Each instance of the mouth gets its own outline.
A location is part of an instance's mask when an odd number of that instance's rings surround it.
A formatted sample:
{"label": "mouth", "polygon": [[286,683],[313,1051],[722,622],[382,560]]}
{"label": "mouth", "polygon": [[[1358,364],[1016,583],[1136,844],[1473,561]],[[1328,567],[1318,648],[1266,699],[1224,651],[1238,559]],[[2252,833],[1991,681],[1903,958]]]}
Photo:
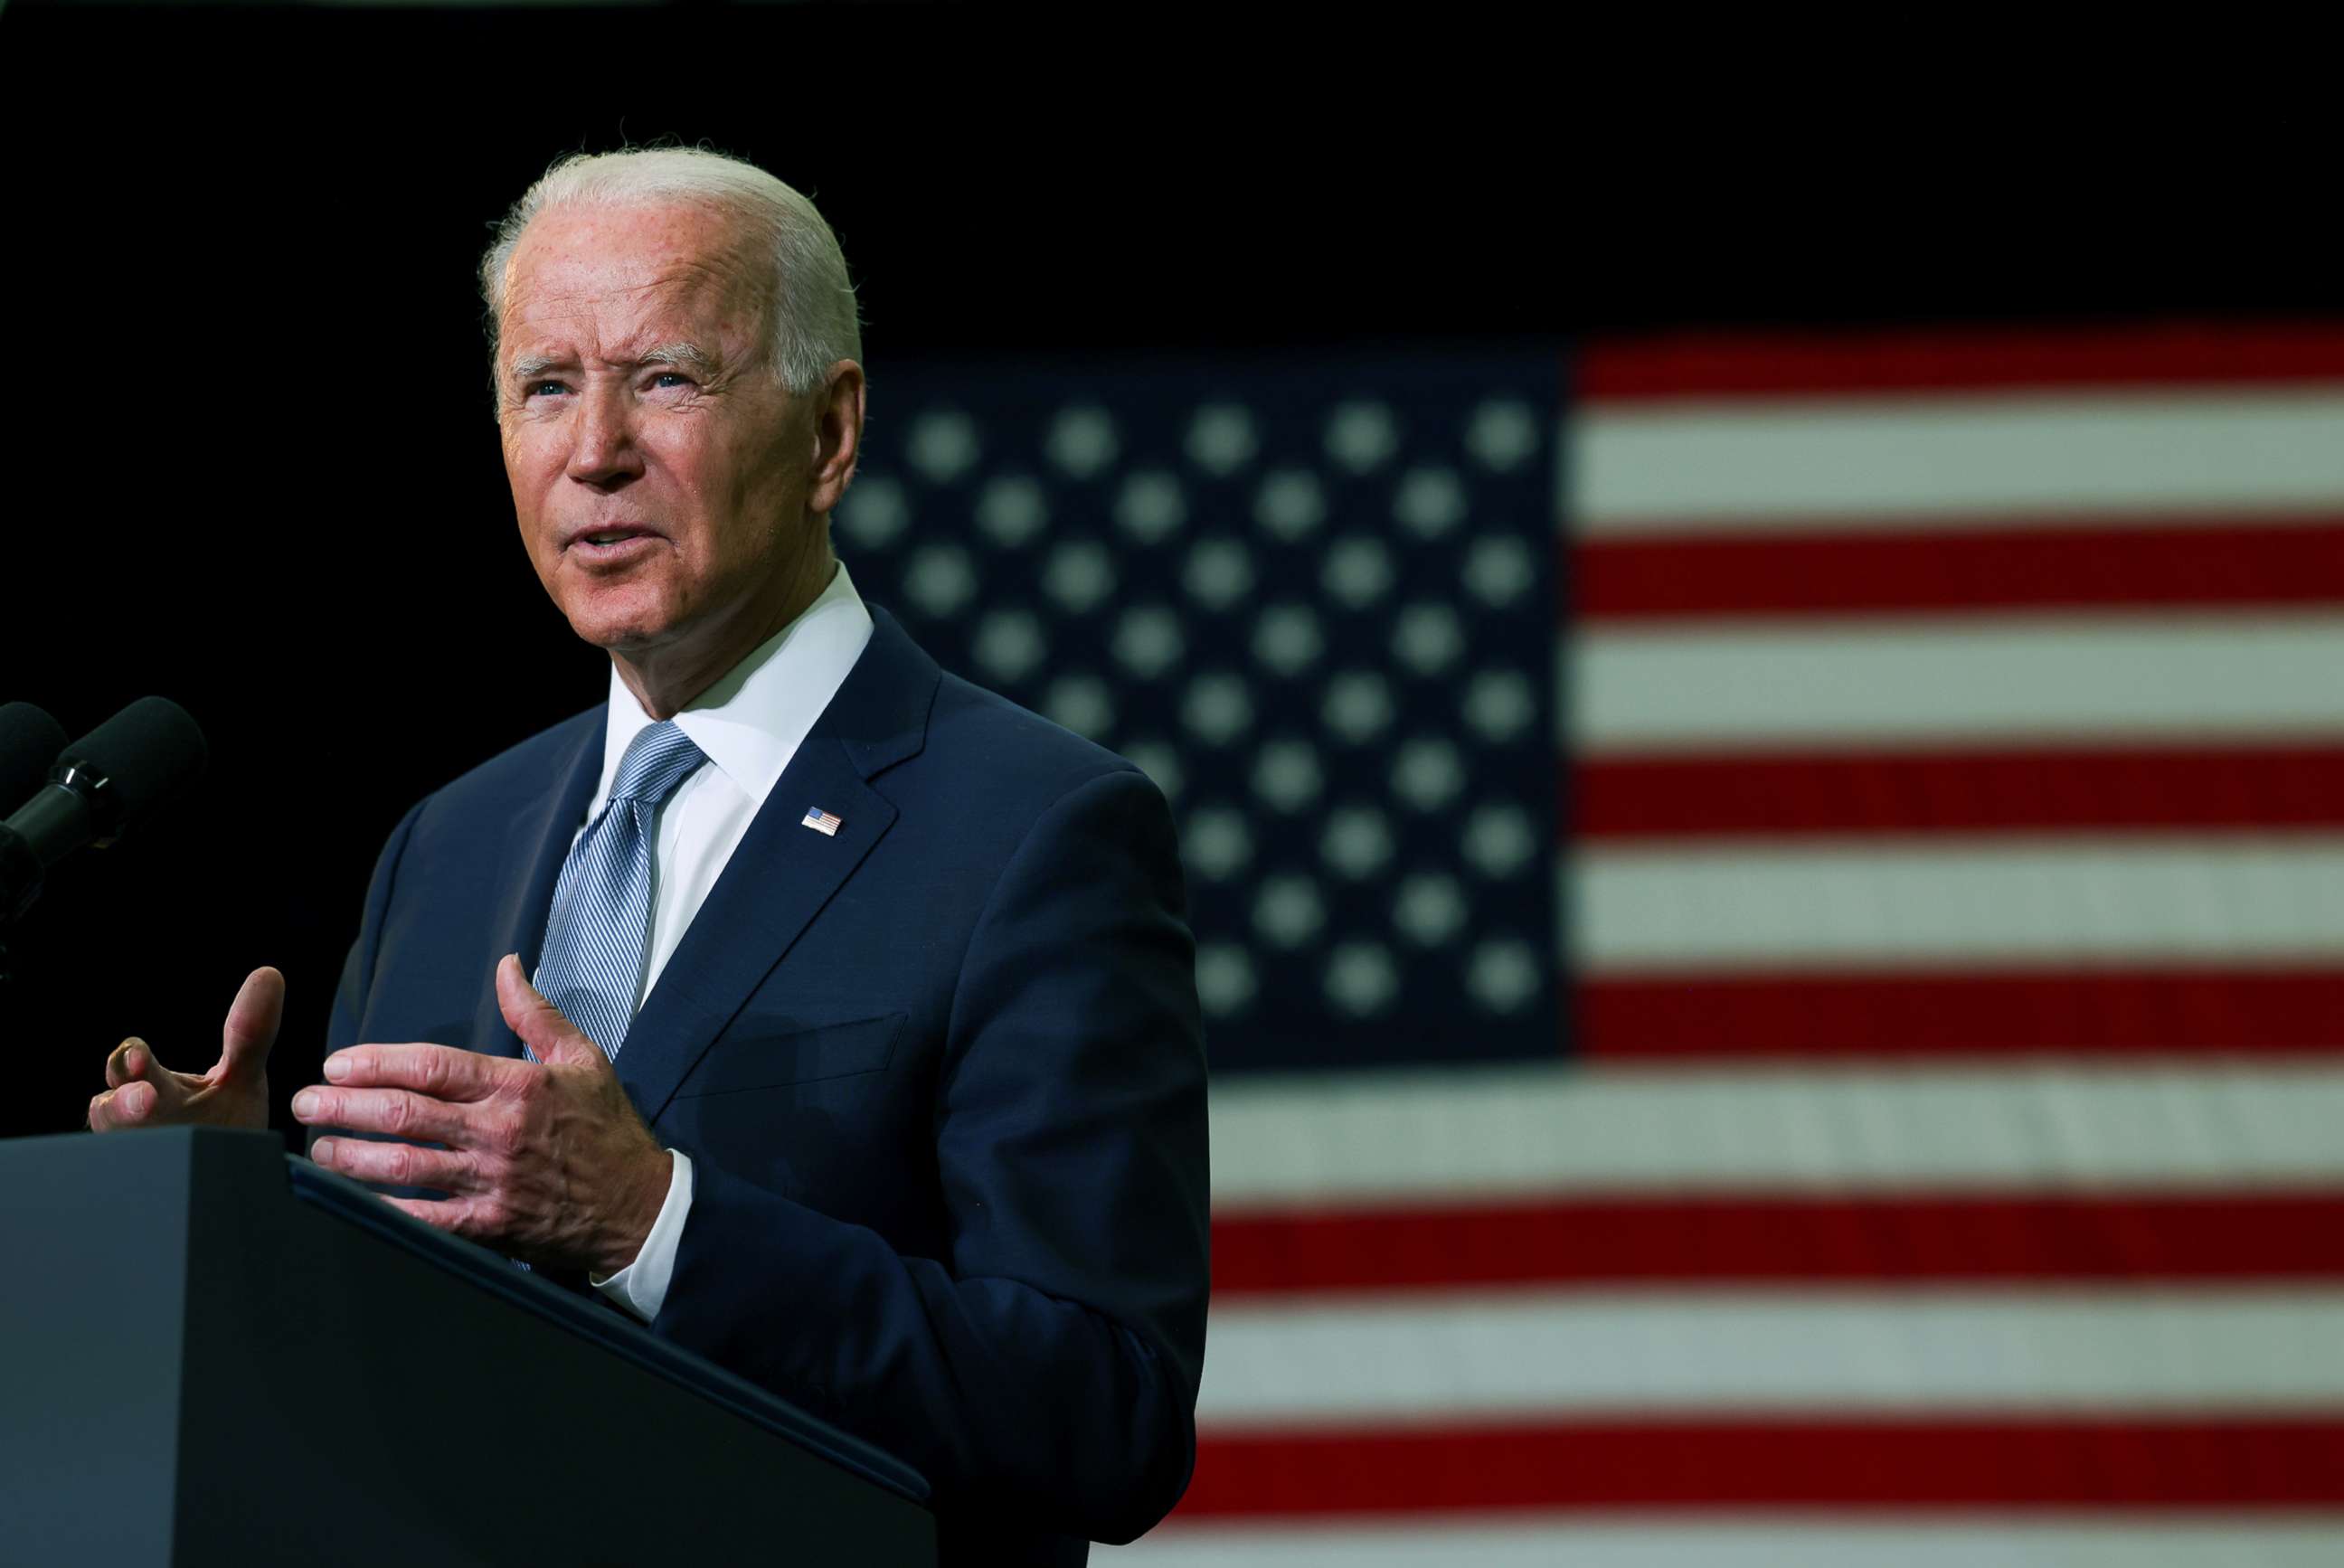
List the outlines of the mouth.
{"label": "mouth", "polygon": [[662,536],[648,529],[634,525],[612,525],[575,531],[567,537],[563,548],[565,552],[589,565],[621,565],[651,552]]}

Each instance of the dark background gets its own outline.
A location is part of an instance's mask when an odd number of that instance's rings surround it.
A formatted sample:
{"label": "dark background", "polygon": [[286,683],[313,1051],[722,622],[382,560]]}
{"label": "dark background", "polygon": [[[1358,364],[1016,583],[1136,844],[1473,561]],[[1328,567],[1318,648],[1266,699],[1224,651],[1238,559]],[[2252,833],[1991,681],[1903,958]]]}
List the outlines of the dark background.
{"label": "dark background", "polygon": [[1923,73],[1910,49],[1842,37],[1837,55],[1690,54],[1685,37],[1620,41],[1499,12],[1284,13],[1139,6],[1046,11],[898,5],[361,13],[40,6],[17,0],[0,14],[0,136],[5,137],[6,496],[0,566],[0,698],[38,701],[77,733],[148,691],[181,700],[210,733],[214,765],[201,790],[138,837],[66,866],[14,942],[17,981],[0,995],[0,1134],[76,1128],[106,1049],[135,1031],[186,1069],[210,1064],[220,1013],[248,967],[274,962],[289,976],[292,1011],[272,1076],[279,1104],[313,1074],[325,1010],[379,840],[418,795],[535,729],[601,699],[605,662],[568,635],[517,549],[490,415],[473,267],[494,217],[556,154],[674,135],[749,157],[816,197],[862,282],[874,419],[887,419],[889,367],[940,359],[994,361],[1501,346],[1684,326],[2305,316],[2344,305],[2344,275],[2318,236],[2332,205],[2326,134],[2299,94],[2215,95],[2205,78],[2146,77],[2131,101],[2084,103],[2061,70],[1951,61]]}

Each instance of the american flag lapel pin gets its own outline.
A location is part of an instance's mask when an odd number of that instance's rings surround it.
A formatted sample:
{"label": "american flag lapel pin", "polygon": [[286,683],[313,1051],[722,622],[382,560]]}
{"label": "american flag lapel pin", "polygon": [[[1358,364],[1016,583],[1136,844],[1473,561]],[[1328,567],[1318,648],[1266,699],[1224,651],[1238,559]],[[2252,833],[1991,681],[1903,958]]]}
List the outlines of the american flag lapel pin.
{"label": "american flag lapel pin", "polygon": [[817,807],[810,808],[802,821],[802,825],[817,831],[828,836],[835,836],[843,823],[842,819]]}

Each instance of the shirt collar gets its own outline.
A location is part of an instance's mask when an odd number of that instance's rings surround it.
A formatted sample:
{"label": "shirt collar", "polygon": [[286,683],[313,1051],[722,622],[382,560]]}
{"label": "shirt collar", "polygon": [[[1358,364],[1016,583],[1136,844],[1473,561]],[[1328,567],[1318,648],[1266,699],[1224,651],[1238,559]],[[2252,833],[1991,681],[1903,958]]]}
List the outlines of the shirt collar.
{"label": "shirt collar", "polygon": [[[674,722],[732,784],[760,806],[855,663],[872,634],[873,620],[841,561],[824,591],[795,619],[753,652],[674,716]],[[588,820],[601,810],[629,743],[653,722],[619,678],[614,664],[606,707],[605,754],[601,784]]]}

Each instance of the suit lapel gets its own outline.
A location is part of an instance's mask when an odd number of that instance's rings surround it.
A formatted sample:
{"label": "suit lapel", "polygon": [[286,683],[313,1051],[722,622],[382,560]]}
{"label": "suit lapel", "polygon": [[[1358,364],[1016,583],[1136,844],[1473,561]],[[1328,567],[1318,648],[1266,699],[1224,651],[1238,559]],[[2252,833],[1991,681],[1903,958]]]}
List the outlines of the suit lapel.
{"label": "suit lapel", "polygon": [[[835,741],[818,743],[809,737],[774,786],[637,1015],[616,1060],[620,1077],[647,1122],[656,1119],[701,1055],[892,824],[896,809],[865,784]],[[834,837],[802,826],[807,808],[817,805],[844,821]]]}
{"label": "suit lapel", "polygon": [[[682,1079],[894,824],[897,808],[868,783],[878,772],[920,751],[940,673],[884,611],[874,610],[874,636],[851,673],[780,777],[634,1019],[616,1061],[620,1077],[647,1123],[658,1119]],[[834,836],[803,825],[809,808],[819,808],[842,821]]]}
{"label": "suit lapel", "polygon": [[510,817],[501,848],[513,861],[500,883],[511,890],[492,920],[490,952],[483,958],[473,1047],[487,1054],[519,1057],[522,1046],[503,1020],[495,990],[494,967],[506,953],[520,953],[525,973],[533,975],[540,957],[552,893],[571,843],[601,778],[607,708],[572,721],[581,733],[556,751],[554,787],[521,801]]}

